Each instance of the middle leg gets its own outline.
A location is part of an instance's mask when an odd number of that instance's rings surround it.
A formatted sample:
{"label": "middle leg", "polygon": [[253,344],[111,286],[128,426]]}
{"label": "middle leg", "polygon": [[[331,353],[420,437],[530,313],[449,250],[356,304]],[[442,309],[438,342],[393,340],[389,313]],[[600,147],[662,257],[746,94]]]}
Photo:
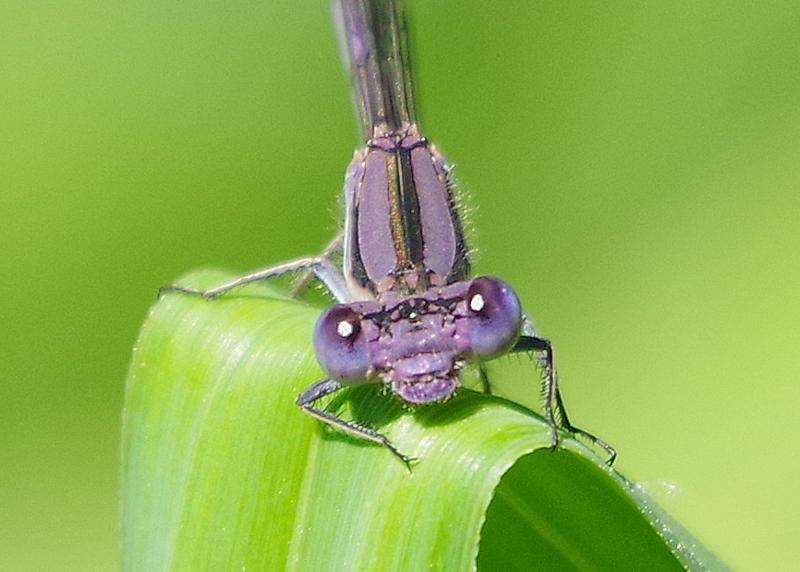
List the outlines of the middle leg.
{"label": "middle leg", "polygon": [[292,272],[307,270],[313,272],[339,302],[348,302],[352,301],[344,278],[339,270],[326,258],[317,256],[302,258],[268,267],[252,272],[206,290],[197,289],[174,284],[162,287],[159,291],[159,295],[173,291],[200,296],[210,299],[215,298],[246,284],[279,276]]}

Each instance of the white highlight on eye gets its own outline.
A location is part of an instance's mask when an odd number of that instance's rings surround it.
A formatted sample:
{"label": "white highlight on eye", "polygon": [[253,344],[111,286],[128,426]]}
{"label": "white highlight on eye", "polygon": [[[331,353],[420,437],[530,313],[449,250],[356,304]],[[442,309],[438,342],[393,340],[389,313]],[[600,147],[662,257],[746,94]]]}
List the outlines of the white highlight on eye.
{"label": "white highlight on eye", "polygon": [[469,305],[470,309],[475,312],[480,312],[484,308],[485,304],[485,300],[481,294],[475,294],[470,300]]}
{"label": "white highlight on eye", "polygon": [[354,326],[349,321],[343,320],[337,323],[337,334],[344,338],[348,338],[353,334],[354,330]]}

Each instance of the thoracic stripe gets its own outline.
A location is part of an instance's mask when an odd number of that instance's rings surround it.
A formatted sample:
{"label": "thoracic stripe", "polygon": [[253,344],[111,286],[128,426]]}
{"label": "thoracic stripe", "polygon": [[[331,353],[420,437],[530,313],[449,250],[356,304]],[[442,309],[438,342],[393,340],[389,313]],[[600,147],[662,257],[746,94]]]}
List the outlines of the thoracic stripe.
{"label": "thoracic stripe", "polygon": [[[395,236],[395,243],[398,248],[403,250],[405,260],[400,259],[398,271],[412,270],[424,271],[423,251],[424,241],[420,216],[420,204],[418,194],[419,189],[416,184],[411,158],[411,150],[401,149],[395,153],[395,160],[398,168],[397,179],[397,193],[396,202],[400,215],[402,236]],[[419,285],[426,289],[427,284]]]}

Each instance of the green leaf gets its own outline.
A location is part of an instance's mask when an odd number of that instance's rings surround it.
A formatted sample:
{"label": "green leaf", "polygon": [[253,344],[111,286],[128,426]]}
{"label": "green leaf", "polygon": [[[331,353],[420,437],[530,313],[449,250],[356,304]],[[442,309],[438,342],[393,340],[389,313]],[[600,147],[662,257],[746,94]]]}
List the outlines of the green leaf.
{"label": "green leaf", "polygon": [[[123,558],[125,570],[468,570],[472,569],[639,570],[722,569],[722,565],[684,530],[660,512],[644,494],[606,466],[594,453],[566,435],[559,451],[549,450],[549,429],[539,416],[507,400],[466,390],[447,403],[408,411],[374,385],[346,391],[330,404],[344,415],[381,428],[404,453],[420,459],[411,472],[383,447],[354,439],[319,423],[293,405],[297,394],[322,376],[309,345],[310,333],[319,310],[257,285],[212,301],[170,293],[151,308],[135,348],[127,385],[123,435]],[[206,288],[230,277],[224,273],[204,271],[181,282]]]}

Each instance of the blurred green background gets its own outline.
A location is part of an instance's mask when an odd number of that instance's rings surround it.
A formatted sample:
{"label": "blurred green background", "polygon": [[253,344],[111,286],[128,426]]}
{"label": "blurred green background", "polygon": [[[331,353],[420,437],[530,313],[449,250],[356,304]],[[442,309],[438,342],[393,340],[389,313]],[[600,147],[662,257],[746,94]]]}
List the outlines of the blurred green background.
{"label": "blurred green background", "polygon": [[[613,442],[621,453],[617,468],[640,484],[732,566],[741,569],[789,569],[800,528],[798,487],[800,268],[800,4],[793,2],[550,3],[461,1],[415,3],[413,36],[424,130],[453,160],[461,187],[469,194],[479,253],[477,271],[501,275],[516,286],[542,331],[556,342],[564,391],[574,420]],[[0,505],[0,570],[114,570],[119,564],[119,423],[129,351],[158,286],[195,266],[214,265],[242,271],[318,250],[337,228],[338,194],[357,136],[326,1],[187,3],[174,2],[0,2]]]}

